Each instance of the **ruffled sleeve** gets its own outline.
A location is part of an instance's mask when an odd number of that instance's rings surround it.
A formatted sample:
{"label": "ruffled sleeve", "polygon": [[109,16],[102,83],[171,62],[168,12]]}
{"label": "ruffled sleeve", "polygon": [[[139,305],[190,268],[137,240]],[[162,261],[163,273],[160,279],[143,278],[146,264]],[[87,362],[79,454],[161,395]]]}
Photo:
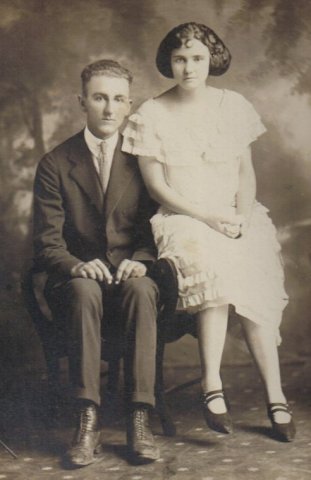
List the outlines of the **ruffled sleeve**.
{"label": "ruffled sleeve", "polygon": [[157,132],[156,123],[156,117],[154,105],[154,101],[151,99],[142,104],[136,112],[129,117],[127,125],[123,133],[123,138],[122,151],[135,155],[154,157],[159,161],[164,162],[164,158],[162,144],[161,140]]}
{"label": "ruffled sleeve", "polygon": [[231,92],[228,96],[227,104],[225,107],[228,113],[228,127],[234,136],[234,142],[241,152],[267,130],[266,129],[262,122],[260,117],[250,102],[241,95],[235,92]]}

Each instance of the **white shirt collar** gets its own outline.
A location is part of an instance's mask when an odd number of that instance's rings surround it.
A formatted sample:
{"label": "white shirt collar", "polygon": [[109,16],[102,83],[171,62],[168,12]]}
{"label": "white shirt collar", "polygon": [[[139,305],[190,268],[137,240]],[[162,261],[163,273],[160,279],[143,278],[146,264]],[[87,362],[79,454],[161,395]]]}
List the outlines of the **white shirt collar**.
{"label": "white shirt collar", "polygon": [[[99,147],[103,140],[93,135],[86,125],[84,132],[84,137],[87,145],[92,154],[96,157],[98,156],[99,152]],[[107,144],[110,155],[113,156],[114,151],[116,147],[118,141],[119,133],[117,130],[112,136],[104,140]]]}

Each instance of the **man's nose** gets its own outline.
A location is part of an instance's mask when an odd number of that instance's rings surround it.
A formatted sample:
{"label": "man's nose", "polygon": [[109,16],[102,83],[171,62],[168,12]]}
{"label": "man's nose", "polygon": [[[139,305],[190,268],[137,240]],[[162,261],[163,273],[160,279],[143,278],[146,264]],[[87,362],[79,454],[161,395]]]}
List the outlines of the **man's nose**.
{"label": "man's nose", "polygon": [[113,112],[112,106],[112,102],[108,100],[105,103],[103,110],[106,115],[111,115]]}

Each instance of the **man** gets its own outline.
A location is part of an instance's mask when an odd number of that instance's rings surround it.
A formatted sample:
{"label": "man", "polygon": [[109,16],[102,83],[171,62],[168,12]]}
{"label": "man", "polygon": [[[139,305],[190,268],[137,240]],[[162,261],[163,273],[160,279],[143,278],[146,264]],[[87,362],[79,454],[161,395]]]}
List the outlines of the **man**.
{"label": "man", "polygon": [[98,410],[100,403],[100,390],[101,328],[118,337],[122,328],[127,338],[127,363],[131,377],[128,381],[131,399],[127,424],[128,445],[132,453],[142,462],[154,461],[160,456],[149,426],[148,410],[154,403],[157,304],[159,294],[157,286],[146,274],[148,263],[154,262],[155,254],[148,219],[153,212],[151,203],[142,181],[135,157],[122,152],[119,128],[130,111],[129,89],[132,79],[130,72],[113,60],[101,60],[85,67],[81,75],[82,91],[79,102],[86,115],[86,126],[84,130],[70,138],[43,157],[38,167],[34,187],[34,243],[36,263],[49,274],[45,295],[53,313],[67,330],[70,373],[75,398],[78,402],[78,424],[73,443],[66,456],[72,466],[80,467],[92,463],[100,445],[100,431],[98,421]]}

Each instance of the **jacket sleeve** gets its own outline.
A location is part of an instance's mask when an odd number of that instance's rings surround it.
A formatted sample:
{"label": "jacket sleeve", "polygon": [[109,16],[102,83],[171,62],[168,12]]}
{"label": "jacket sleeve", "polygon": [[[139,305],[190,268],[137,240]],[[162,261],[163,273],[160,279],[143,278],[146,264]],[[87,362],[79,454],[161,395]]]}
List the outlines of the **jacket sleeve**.
{"label": "jacket sleeve", "polygon": [[34,216],[33,220],[34,252],[34,258],[36,266],[40,269],[45,270],[49,273],[57,273],[65,275],[70,275],[71,268],[81,261],[71,254],[68,250],[63,234],[63,229],[65,221],[64,199],[62,198],[61,185],[59,170],[56,160],[51,153],[43,157],[38,166],[34,183]]}
{"label": "jacket sleeve", "polygon": [[151,229],[150,218],[156,213],[158,206],[149,196],[145,188],[143,194],[141,197],[138,208],[137,221],[135,227],[135,250],[131,258],[136,261],[147,262],[154,262],[157,257],[157,250],[154,241]]}

